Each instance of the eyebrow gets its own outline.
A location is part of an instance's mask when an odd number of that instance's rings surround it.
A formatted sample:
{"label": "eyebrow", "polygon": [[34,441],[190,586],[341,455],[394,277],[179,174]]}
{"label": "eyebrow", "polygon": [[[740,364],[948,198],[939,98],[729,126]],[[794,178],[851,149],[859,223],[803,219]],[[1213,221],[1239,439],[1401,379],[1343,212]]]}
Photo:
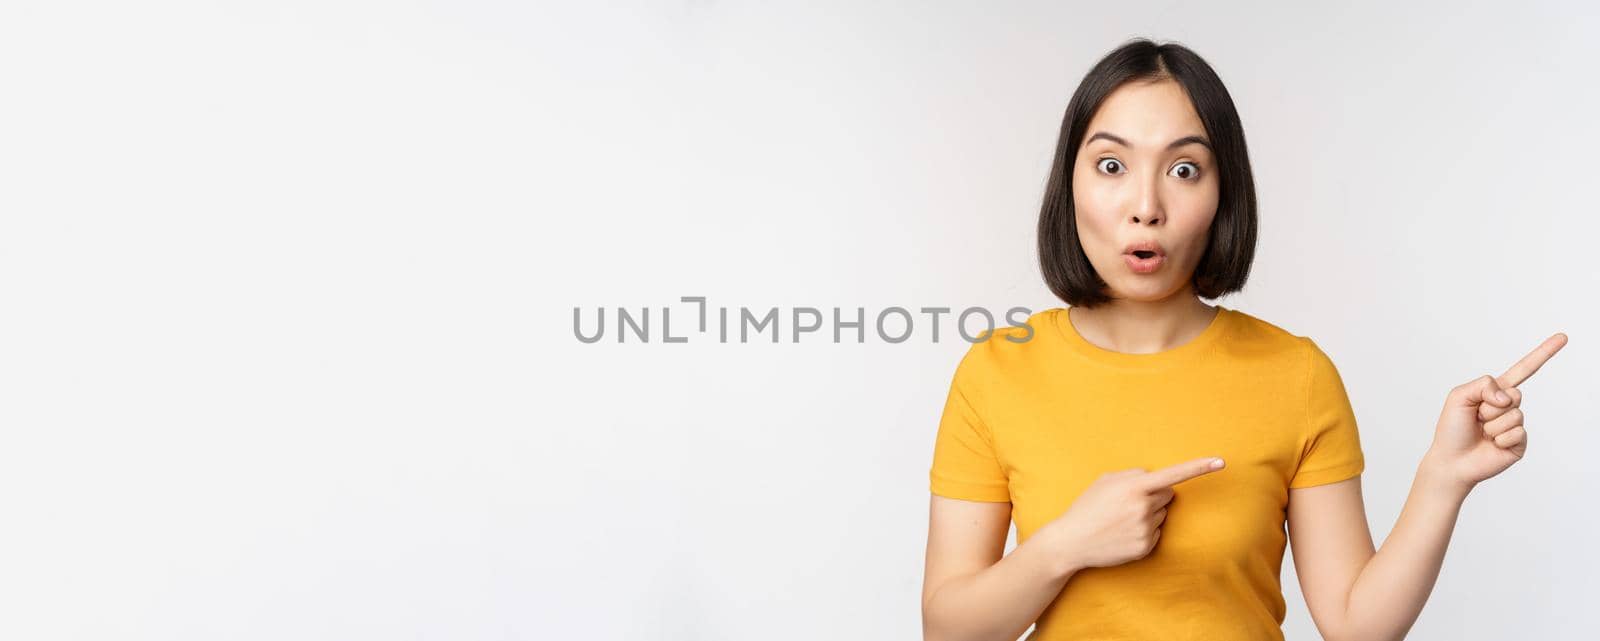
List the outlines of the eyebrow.
{"label": "eyebrow", "polygon": [[[1178,139],[1167,145],[1166,149],[1171,150],[1189,144],[1200,144],[1204,146],[1209,150],[1213,150],[1209,142],[1203,136],[1195,135],[1190,135]],[[1113,134],[1103,131],[1099,131],[1092,135],[1085,141],[1085,145],[1097,139],[1105,139],[1127,147],[1133,147],[1130,143],[1124,139]]]}

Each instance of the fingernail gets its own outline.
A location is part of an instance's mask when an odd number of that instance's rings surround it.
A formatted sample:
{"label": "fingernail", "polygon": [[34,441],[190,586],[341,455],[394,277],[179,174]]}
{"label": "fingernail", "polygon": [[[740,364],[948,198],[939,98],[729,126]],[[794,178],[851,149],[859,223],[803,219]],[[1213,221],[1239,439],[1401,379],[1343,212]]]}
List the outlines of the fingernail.
{"label": "fingernail", "polygon": [[1219,458],[1214,458],[1209,465],[1213,469],[1219,469],[1223,467],[1224,463],[1223,459]]}
{"label": "fingernail", "polygon": [[1510,402],[1509,396],[1504,392],[1499,390],[1495,390],[1495,396],[1496,400],[1502,403]]}

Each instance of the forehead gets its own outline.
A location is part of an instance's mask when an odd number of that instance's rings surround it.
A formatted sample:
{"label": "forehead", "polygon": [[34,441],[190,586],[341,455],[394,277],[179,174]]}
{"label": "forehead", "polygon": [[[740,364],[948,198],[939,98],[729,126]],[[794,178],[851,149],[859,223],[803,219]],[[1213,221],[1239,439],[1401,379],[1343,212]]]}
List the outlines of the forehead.
{"label": "forehead", "polygon": [[1175,139],[1189,135],[1205,135],[1205,129],[1188,95],[1176,81],[1168,79],[1157,81],[1135,81],[1124,83],[1107,96],[1090,120],[1084,139],[1096,132],[1105,131],[1126,139],[1136,147],[1160,148]]}

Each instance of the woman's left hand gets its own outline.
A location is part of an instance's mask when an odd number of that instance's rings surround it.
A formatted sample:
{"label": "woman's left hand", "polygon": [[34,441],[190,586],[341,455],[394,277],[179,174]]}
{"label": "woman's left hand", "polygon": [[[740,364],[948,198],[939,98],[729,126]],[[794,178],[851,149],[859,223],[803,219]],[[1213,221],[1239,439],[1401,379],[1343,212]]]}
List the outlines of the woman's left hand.
{"label": "woman's left hand", "polygon": [[1450,390],[1436,428],[1435,438],[1426,458],[1446,480],[1467,489],[1502,472],[1524,456],[1527,445],[1527,437],[1521,405],[1524,394],[1517,388],[1567,343],[1567,335],[1557,332],[1498,377],[1485,375]]}

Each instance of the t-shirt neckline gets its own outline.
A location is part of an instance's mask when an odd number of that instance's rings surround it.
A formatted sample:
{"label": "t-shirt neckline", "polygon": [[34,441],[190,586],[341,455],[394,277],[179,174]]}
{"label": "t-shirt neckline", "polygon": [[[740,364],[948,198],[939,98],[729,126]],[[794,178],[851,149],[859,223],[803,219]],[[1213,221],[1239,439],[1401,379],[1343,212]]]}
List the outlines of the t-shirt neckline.
{"label": "t-shirt neckline", "polygon": [[1072,324],[1066,307],[1056,308],[1052,324],[1072,352],[1097,363],[1118,368],[1141,370],[1162,369],[1192,360],[1205,353],[1216,343],[1226,331],[1234,311],[1218,303],[1213,319],[1201,333],[1184,344],[1160,352],[1148,353],[1125,353],[1099,347],[1083,338]]}

